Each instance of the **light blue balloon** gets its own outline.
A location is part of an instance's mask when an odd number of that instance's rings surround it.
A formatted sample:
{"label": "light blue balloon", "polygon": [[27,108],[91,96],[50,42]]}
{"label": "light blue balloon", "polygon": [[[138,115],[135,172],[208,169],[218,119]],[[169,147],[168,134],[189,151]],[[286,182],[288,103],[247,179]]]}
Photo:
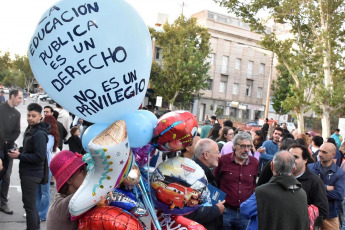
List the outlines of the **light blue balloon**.
{"label": "light blue balloon", "polygon": [[126,124],[127,134],[128,134],[129,144],[131,148],[136,148],[144,146],[150,142],[152,138],[153,134],[153,126],[150,120],[142,114],[137,111],[133,112],[128,113],[122,117],[121,116],[121,120],[124,120]]}
{"label": "light blue balloon", "polygon": [[83,134],[82,139],[82,144],[84,149],[88,152],[89,152],[88,145],[91,140],[108,127],[110,126],[110,124],[104,123],[97,123],[88,127]]}
{"label": "light blue balloon", "polygon": [[152,60],[152,50],[151,37],[147,25],[133,6],[124,0],[104,0],[100,1],[86,0],[61,0],[43,14],[29,43],[29,59],[32,71],[35,77],[44,90],[58,103],[70,112],[83,119],[93,123],[112,123],[129,112],[137,110],[144,99],[149,82]]}
{"label": "light blue balloon", "polygon": [[158,118],[157,120],[157,118],[155,114],[148,110],[140,110],[136,111],[136,112],[143,115],[150,120],[154,128],[156,126]]}

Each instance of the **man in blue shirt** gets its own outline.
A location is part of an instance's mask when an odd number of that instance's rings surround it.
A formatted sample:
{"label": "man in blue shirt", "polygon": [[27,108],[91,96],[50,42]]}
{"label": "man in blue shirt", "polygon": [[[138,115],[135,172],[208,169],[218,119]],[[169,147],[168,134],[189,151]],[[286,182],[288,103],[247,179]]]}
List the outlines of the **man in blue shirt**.
{"label": "man in blue shirt", "polygon": [[274,130],[273,134],[273,138],[272,140],[268,140],[263,143],[262,147],[257,150],[257,151],[261,153],[260,158],[260,164],[259,166],[261,171],[263,165],[267,162],[273,159],[273,157],[279,150],[279,140],[283,133],[283,129],[280,127],[276,127]]}
{"label": "man in blue shirt", "polygon": [[336,153],[336,146],[331,143],[325,143],[321,145],[319,151],[319,155],[320,161],[308,165],[308,168],[322,179],[325,185],[327,191],[327,195],[329,206],[329,211],[327,219],[324,221],[322,229],[339,229],[339,219],[338,221],[339,208],[345,194],[345,172],[339,167],[334,163],[333,159]]}
{"label": "man in blue shirt", "polygon": [[334,134],[331,135],[331,139],[332,137],[335,141],[338,148],[340,148],[341,145],[343,140],[343,137],[339,134],[340,130],[341,129],[336,129],[334,133]]}

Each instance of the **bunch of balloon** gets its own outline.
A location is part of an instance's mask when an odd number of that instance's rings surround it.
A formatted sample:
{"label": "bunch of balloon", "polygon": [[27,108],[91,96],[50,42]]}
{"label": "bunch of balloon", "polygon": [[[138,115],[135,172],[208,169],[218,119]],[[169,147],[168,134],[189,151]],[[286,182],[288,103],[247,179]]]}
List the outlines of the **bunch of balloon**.
{"label": "bunch of balloon", "polygon": [[[100,216],[99,207],[94,208],[98,203],[106,198],[126,178],[134,163],[134,158],[131,148],[139,148],[148,144],[152,138],[153,129],[157,122],[151,114],[137,110],[144,99],[149,80],[152,60],[152,49],[150,33],[144,21],[136,10],[126,0],[104,0],[100,1],[82,0],[63,0],[56,3],[43,14],[31,39],[29,46],[29,60],[33,74],[44,90],[58,103],[81,119],[94,123],[84,132],[82,143],[88,153],[83,156],[83,160],[88,163],[88,172],[84,181],[72,198],[69,204],[69,211],[73,216],[88,215],[90,221],[96,221],[100,224],[110,216],[116,216],[110,222],[115,223],[120,223],[130,229],[142,229],[135,223],[130,226],[121,220],[131,220],[136,218],[112,209],[106,211],[108,217]],[[140,120],[139,127],[136,119]],[[94,227],[82,227],[88,229]]]}

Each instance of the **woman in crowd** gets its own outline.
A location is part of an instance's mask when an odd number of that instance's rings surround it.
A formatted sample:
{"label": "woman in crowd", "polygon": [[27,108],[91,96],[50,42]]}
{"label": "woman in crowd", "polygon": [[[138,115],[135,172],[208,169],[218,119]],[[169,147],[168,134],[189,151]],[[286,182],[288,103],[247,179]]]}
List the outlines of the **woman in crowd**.
{"label": "woman in crowd", "polygon": [[[50,186],[51,172],[49,172],[49,179],[47,184],[43,185],[42,184],[38,185],[37,195],[36,200],[36,204],[39,215],[41,221],[45,221],[47,217],[50,199]],[[52,152],[56,152],[59,142],[59,134],[57,126],[57,122],[55,118],[52,116],[45,116],[43,120],[44,122],[49,124],[50,126],[50,130],[48,134],[47,153],[48,166],[51,160],[51,158]]]}
{"label": "woman in crowd", "polygon": [[56,179],[56,187],[58,194],[56,194],[56,197],[49,210],[47,220],[47,224],[46,228],[50,230],[78,230],[78,221],[74,220],[71,220],[71,216],[69,212],[68,206],[71,198],[81,185],[87,173],[87,169],[86,165],[82,160],[82,155],[72,152],[68,150],[63,150],[57,154],[52,160],[50,164],[50,169],[53,175]]}
{"label": "woman in crowd", "polygon": [[221,126],[219,123],[215,123],[217,124],[214,124],[209,133],[207,137],[207,138],[211,139],[215,141],[217,140],[218,137],[219,139],[219,132],[222,127]]}
{"label": "woman in crowd", "polygon": [[261,131],[260,130],[256,130],[256,131],[252,133],[253,139],[254,151],[255,151],[260,147],[261,147],[264,141],[265,141],[265,137],[263,136]]}
{"label": "woman in crowd", "polygon": [[226,126],[224,126],[220,131],[220,137],[216,140],[219,150],[220,151],[221,151],[223,147],[227,142],[232,141],[232,140],[234,137],[234,128]]}

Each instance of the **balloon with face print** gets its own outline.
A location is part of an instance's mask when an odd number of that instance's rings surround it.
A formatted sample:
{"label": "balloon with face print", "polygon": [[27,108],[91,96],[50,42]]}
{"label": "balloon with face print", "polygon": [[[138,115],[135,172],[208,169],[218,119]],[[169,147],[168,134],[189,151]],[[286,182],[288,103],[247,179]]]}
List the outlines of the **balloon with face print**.
{"label": "balloon with face print", "polygon": [[183,149],[190,145],[197,133],[198,124],[195,115],[187,111],[174,111],[168,113],[164,115],[157,121],[157,125],[154,131],[154,139],[158,145],[158,149],[165,151],[175,151]]}

